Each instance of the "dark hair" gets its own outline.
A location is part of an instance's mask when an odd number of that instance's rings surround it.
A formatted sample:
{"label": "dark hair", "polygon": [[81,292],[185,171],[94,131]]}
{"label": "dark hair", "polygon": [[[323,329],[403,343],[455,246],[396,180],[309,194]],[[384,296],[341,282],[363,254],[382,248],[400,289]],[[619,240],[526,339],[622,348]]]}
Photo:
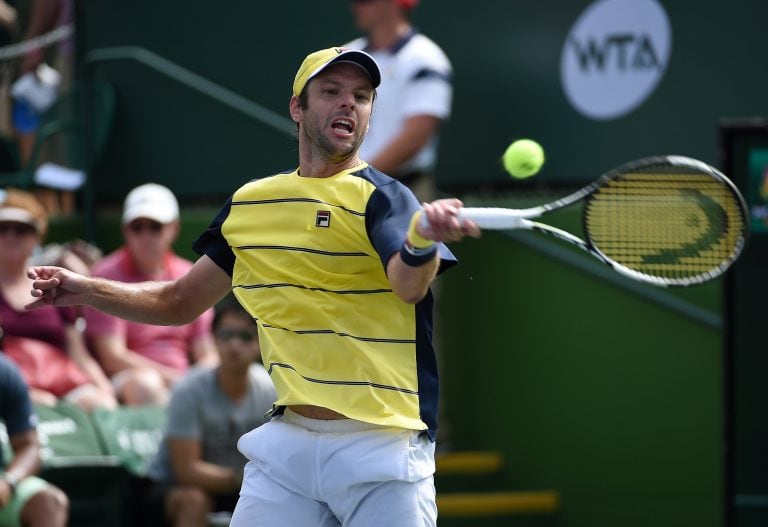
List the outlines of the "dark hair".
{"label": "dark hair", "polygon": [[225,314],[229,313],[251,321],[256,326],[255,319],[243,308],[234,295],[230,293],[215,306],[215,312],[212,324],[213,330],[216,330],[219,326],[221,319]]}

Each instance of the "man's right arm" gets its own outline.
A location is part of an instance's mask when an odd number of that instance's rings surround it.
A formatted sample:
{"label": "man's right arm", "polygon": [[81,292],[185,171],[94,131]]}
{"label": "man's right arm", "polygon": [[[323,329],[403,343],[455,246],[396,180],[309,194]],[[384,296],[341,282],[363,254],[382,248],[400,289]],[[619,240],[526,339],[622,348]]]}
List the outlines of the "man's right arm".
{"label": "man's right arm", "polygon": [[27,305],[27,309],[48,305],[88,305],[115,316],[140,323],[160,325],[179,325],[189,323],[231,291],[231,277],[208,257],[203,255],[185,275],[173,281],[160,282],[126,283],[97,278],[89,278],[58,267],[43,266],[30,268],[28,275],[33,281],[32,296],[37,299]]}

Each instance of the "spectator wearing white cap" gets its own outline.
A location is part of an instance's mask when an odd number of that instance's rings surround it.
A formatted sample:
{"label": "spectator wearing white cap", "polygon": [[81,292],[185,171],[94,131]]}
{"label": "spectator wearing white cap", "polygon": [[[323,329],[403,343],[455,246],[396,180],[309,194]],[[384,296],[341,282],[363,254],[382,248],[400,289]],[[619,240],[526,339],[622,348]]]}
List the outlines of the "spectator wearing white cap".
{"label": "spectator wearing white cap", "polygon": [[[197,320],[185,325],[162,327],[131,322],[88,308],[85,312],[89,342],[98,359],[111,379],[119,400],[126,405],[166,404],[169,394],[169,389],[187,370],[192,364],[216,364],[218,360],[211,332],[212,310],[205,311]],[[193,263],[174,254],[172,246],[180,231],[178,203],[174,195],[167,187],[153,183],[147,183],[132,190],[125,199],[122,220],[124,245],[93,266],[92,275],[125,282],[141,282],[155,280],[172,280],[185,274]]]}

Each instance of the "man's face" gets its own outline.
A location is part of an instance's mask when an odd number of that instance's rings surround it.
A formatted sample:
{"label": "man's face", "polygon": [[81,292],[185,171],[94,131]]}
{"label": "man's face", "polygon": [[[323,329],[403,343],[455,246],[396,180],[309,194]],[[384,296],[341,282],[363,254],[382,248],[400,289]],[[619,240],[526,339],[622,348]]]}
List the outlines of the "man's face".
{"label": "man's face", "polygon": [[41,238],[34,227],[26,223],[10,221],[0,221],[0,257],[4,261],[12,261],[22,264],[30,257]]}
{"label": "man's face", "polygon": [[161,261],[174,242],[178,233],[178,222],[173,222],[165,224],[146,218],[136,218],[122,228],[127,248],[137,261],[148,264]]}
{"label": "man's face", "polygon": [[227,312],[222,314],[214,331],[214,336],[222,368],[235,372],[244,370],[252,363],[261,358],[261,353],[257,329],[253,320],[241,314],[232,312]]}
{"label": "man's face", "polygon": [[353,14],[355,26],[360,30],[364,32],[369,32],[385,21],[390,20],[396,17],[399,9],[393,0],[350,0],[350,8]]}
{"label": "man's face", "polygon": [[306,87],[308,97],[306,108],[297,110],[301,124],[301,132],[308,140],[314,152],[332,161],[338,161],[354,154],[358,149],[368,129],[372,108],[374,92],[370,78],[364,70],[355,64],[341,62],[331,66],[309,82]]}

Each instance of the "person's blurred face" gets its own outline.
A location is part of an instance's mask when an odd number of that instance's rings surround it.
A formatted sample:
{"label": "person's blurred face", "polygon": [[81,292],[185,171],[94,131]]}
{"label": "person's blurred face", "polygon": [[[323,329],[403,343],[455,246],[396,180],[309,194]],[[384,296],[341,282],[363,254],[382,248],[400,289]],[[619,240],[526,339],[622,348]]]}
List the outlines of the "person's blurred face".
{"label": "person's blurred face", "polygon": [[26,223],[10,221],[0,221],[0,258],[7,262],[11,262],[24,265],[31,255],[39,241],[39,237],[36,228]]}
{"label": "person's blurred face", "polygon": [[363,69],[354,64],[341,62],[330,66],[307,84],[307,107],[301,108],[298,96],[292,99],[291,109],[294,120],[301,123],[300,132],[307,138],[315,153],[330,161],[338,161],[355,154],[367,132],[371,114],[374,95],[371,79]]}
{"label": "person's blurred face", "polygon": [[361,31],[366,33],[371,31],[378,25],[398,15],[399,8],[396,4],[394,0],[350,0],[350,8],[353,14],[355,26]]}
{"label": "person's blurred face", "polygon": [[214,338],[220,358],[220,367],[225,370],[234,372],[247,370],[248,366],[254,362],[260,360],[260,348],[256,323],[245,314],[232,312],[227,312],[222,314],[214,331]]}
{"label": "person's blurred face", "polygon": [[135,260],[141,264],[154,264],[160,261],[171,247],[178,234],[179,226],[177,221],[165,224],[146,218],[137,218],[122,227],[127,248]]}

